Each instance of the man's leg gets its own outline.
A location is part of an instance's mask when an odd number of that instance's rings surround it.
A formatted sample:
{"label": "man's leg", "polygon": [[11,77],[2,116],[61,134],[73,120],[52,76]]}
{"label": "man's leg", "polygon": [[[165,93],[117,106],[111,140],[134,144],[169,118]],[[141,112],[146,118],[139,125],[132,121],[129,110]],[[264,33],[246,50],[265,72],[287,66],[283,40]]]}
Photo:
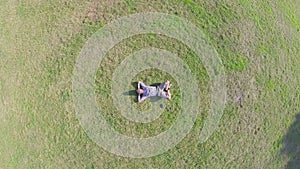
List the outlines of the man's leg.
{"label": "man's leg", "polygon": [[159,88],[163,90],[164,89],[166,89],[166,91],[169,87],[169,83],[170,83],[167,79],[166,81],[160,84],[159,87]]}

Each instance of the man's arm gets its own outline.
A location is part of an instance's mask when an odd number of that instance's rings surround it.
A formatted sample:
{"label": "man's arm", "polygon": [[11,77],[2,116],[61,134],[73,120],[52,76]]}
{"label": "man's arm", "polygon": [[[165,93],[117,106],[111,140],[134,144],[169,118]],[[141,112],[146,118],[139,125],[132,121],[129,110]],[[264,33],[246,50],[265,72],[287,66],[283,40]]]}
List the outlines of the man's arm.
{"label": "man's arm", "polygon": [[140,89],[140,87],[141,81],[138,82],[138,87],[136,88]]}
{"label": "man's arm", "polygon": [[140,97],[141,97],[139,93],[137,98],[138,100],[138,102],[140,102]]}
{"label": "man's arm", "polygon": [[141,98],[139,94],[138,101],[139,103],[143,101],[149,97],[142,96]]}

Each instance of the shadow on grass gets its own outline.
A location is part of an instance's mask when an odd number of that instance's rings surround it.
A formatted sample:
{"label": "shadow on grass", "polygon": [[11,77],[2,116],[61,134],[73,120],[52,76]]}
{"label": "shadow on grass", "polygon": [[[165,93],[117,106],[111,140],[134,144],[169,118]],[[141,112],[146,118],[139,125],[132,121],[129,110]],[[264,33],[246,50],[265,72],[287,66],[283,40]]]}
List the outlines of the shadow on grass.
{"label": "shadow on grass", "polygon": [[296,115],[296,117],[295,122],[291,125],[288,131],[283,140],[283,147],[281,151],[281,155],[288,156],[290,160],[288,162],[286,166],[287,169],[299,169],[300,167],[300,113]]}

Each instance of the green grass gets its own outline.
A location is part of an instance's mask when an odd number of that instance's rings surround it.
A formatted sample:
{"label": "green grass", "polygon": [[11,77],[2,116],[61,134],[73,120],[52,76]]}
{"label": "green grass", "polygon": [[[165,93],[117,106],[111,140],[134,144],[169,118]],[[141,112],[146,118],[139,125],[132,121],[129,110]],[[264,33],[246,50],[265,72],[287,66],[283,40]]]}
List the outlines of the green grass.
{"label": "green grass", "polygon": [[[160,1],[129,0],[117,2],[92,0],[84,2],[78,0],[70,1],[55,0],[50,2],[26,1],[0,1],[0,75],[0,168],[292,168],[299,164],[299,152],[296,151],[299,146],[299,120],[294,117],[300,113],[300,74],[299,63],[300,45],[299,36],[300,22],[299,3],[295,0],[274,3],[270,1],[252,1],[244,0],[231,2],[190,0]],[[111,91],[112,75],[118,64],[132,53],[146,47],[156,47],[176,53],[189,67],[198,82],[201,104],[195,124],[192,130],[178,145],[166,152],[152,158],[135,159],[120,157],[106,151],[93,142],[84,131],[76,115],[73,103],[72,78],[75,62],[81,49],[92,34],[114,19],[129,14],[148,11],[174,14],[188,19],[203,31],[212,45],[217,51],[225,67],[228,92],[227,101],[223,116],[217,129],[207,142],[198,145],[198,137],[208,114],[210,99],[209,77],[201,62],[197,62],[198,58],[187,46],[174,39],[160,35],[149,34],[134,36],[123,41],[110,50],[99,66],[95,80],[98,106],[102,108],[104,116],[114,129],[124,134],[145,137],[156,135],[168,129],[174,122],[180,110],[180,89],[171,75],[156,69],[150,69],[140,72],[132,81],[144,80],[147,84],[158,83],[169,78],[173,84],[173,100],[165,105],[165,111],[159,119],[147,124],[135,123],[127,120],[117,111],[112,102]],[[134,96],[129,96],[134,107],[145,111],[150,105],[149,101],[136,105]],[[242,96],[242,108],[236,99]],[[128,84],[128,90],[134,90],[133,84]]]}

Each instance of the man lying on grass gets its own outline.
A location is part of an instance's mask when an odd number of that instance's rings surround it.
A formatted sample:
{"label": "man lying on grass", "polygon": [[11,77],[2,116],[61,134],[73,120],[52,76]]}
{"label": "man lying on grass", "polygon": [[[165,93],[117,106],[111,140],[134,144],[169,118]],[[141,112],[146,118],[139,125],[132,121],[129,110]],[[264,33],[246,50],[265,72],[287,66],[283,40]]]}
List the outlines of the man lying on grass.
{"label": "man lying on grass", "polygon": [[171,99],[170,86],[171,88],[170,82],[168,80],[157,86],[148,86],[144,84],[145,83],[139,81],[138,83],[138,87],[136,91],[138,95],[138,102],[142,102],[143,101],[147,98],[151,97],[156,96],[168,99],[169,100]]}

